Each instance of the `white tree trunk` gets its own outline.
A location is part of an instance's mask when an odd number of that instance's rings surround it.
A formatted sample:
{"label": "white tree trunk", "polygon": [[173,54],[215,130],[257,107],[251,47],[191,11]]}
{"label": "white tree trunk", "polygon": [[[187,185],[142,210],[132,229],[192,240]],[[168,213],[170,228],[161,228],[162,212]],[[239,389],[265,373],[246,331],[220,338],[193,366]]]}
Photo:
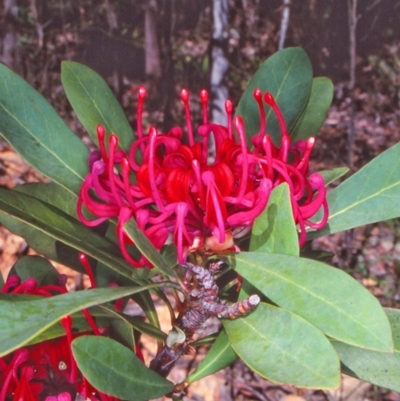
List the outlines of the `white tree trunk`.
{"label": "white tree trunk", "polygon": [[146,75],[153,77],[158,79],[161,75],[160,52],[157,34],[157,12],[158,12],[156,0],[147,0],[146,10],[145,17],[145,65]]}
{"label": "white tree trunk", "polygon": [[19,44],[17,32],[15,22],[18,16],[18,8],[16,0],[4,0],[4,16],[5,21],[4,26],[4,33],[2,47],[3,47],[1,56],[0,61],[6,65],[10,68],[16,71],[20,68],[20,63]]}
{"label": "white tree trunk", "polygon": [[280,30],[279,39],[278,49],[281,50],[284,48],[284,45],[289,24],[290,10],[290,0],[283,0],[283,6],[281,22]]}
{"label": "white tree trunk", "polygon": [[225,102],[228,96],[228,90],[225,84],[224,79],[229,66],[228,60],[225,53],[227,47],[228,35],[227,31],[228,27],[228,0],[213,0],[213,31],[211,53],[211,75],[210,79],[211,95],[211,121],[218,124],[226,125]]}

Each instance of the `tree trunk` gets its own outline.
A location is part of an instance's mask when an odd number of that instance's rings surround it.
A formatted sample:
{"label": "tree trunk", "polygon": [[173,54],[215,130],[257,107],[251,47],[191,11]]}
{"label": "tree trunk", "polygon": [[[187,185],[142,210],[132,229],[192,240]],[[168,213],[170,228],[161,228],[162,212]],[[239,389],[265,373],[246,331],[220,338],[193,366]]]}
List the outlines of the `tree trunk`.
{"label": "tree trunk", "polygon": [[[226,125],[227,121],[225,110],[225,101],[228,97],[228,90],[225,82],[225,75],[229,67],[229,63],[226,54],[227,45],[228,7],[228,0],[213,0],[212,4],[213,14],[213,32],[211,46],[211,75],[210,79],[211,99],[211,122],[222,125]],[[211,164],[215,158],[215,144],[214,137],[211,135],[209,142],[208,159]]]}
{"label": "tree trunk", "polygon": [[349,43],[350,65],[350,74],[349,89],[351,93],[351,100],[350,117],[348,135],[348,161],[349,167],[352,171],[354,168],[353,155],[355,135],[355,116],[354,95],[356,63],[356,30],[358,18],[357,15],[357,0],[348,0],[348,13],[349,35]]}
{"label": "tree trunk", "polygon": [[18,13],[18,9],[16,0],[4,0],[4,27],[3,46],[3,50],[1,56],[1,62],[13,70],[18,72],[20,69],[20,57],[19,44],[17,32],[17,28],[16,24]]}
{"label": "tree trunk", "polygon": [[146,75],[156,79],[160,78],[161,74],[160,52],[159,47],[157,32],[157,0],[147,0],[145,18],[145,65]]}
{"label": "tree trunk", "polygon": [[172,50],[172,42],[173,28],[175,24],[175,0],[164,0],[163,12],[162,37],[162,78],[159,87],[161,91],[161,98],[163,99],[164,119],[163,126],[164,132],[168,132],[176,122],[172,112],[175,100],[175,78],[173,57]]}
{"label": "tree trunk", "polygon": [[225,82],[225,75],[228,69],[229,65],[228,59],[226,55],[228,40],[227,30],[228,26],[228,0],[213,0],[212,4],[213,8],[213,30],[211,50],[211,74],[210,81],[212,102],[211,100],[211,121],[218,124],[226,124],[225,101],[228,97],[228,90]]}
{"label": "tree trunk", "polygon": [[[121,57],[120,52],[116,51],[112,53],[113,62],[112,85],[119,101],[122,101],[123,91],[123,79],[121,69],[120,67],[122,63],[120,57]],[[108,26],[108,30],[111,37],[117,34],[118,26],[118,19],[113,4],[110,4],[109,0],[104,0],[104,8],[106,12]]]}
{"label": "tree trunk", "polygon": [[289,24],[290,10],[290,0],[283,0],[283,6],[281,22],[279,37],[278,51],[283,49]]}

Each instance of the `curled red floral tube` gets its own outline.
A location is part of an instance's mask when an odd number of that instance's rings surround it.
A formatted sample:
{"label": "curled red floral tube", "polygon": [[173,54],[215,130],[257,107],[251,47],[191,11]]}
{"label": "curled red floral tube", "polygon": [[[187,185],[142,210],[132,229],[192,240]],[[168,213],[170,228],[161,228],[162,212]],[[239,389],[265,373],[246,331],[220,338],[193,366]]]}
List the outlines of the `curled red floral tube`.
{"label": "curled red floral tube", "polygon": [[[317,173],[309,175],[309,159],[314,143],[314,138],[291,143],[282,112],[271,93],[262,93],[258,88],[254,92],[254,98],[258,105],[260,116],[260,129],[252,139],[253,149],[247,148],[244,122],[240,116],[234,118],[232,101],[226,100],[227,126],[210,123],[208,116],[208,93],[203,89],[200,94],[203,120],[195,136],[189,104],[189,92],[184,88],[180,95],[184,106],[188,144],[183,140],[183,129],[175,127],[165,134],[158,133],[155,127],[150,127],[148,136],[143,134],[142,115],[146,91],[143,86],[139,88],[137,138],[127,153],[117,149],[118,140],[115,134],[109,136],[108,154],[105,145],[105,130],[101,125],[97,128],[100,151],[92,152],[89,160],[90,172],[81,189],[78,205],[78,215],[82,222],[89,226],[98,225],[107,218],[118,217],[117,234],[123,256],[134,267],[152,266],[143,256],[136,260],[130,253],[128,247],[132,242],[125,232],[124,225],[129,219],[134,218],[142,230],[158,250],[168,242],[173,242],[177,249],[179,263],[185,263],[188,252],[205,249],[208,253],[225,249],[234,249],[233,238],[250,230],[254,221],[266,207],[272,189],[285,181],[289,185],[293,215],[300,232],[299,241],[301,245],[306,241],[306,228],[320,229],[326,224],[328,217],[328,206],[326,200],[326,191],[322,176]],[[281,142],[279,147],[275,146],[267,132],[264,105],[270,106],[277,117],[281,131]],[[208,156],[210,135],[214,136],[215,156],[211,162]],[[92,221],[84,217],[82,209],[83,204],[95,217]],[[320,222],[315,223],[310,220],[319,210],[323,210]]]}

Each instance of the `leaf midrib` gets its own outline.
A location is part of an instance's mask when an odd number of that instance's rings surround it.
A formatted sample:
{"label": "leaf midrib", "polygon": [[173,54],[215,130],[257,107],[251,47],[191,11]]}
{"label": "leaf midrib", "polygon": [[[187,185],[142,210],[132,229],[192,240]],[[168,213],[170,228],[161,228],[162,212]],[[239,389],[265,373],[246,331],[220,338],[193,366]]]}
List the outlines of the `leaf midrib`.
{"label": "leaf midrib", "polygon": [[[75,71],[67,65],[66,63],[65,68],[69,70],[69,71],[76,79],[76,80],[84,91],[88,97],[90,99],[91,99],[94,106],[97,111],[101,117],[104,122],[108,121],[107,120],[104,116],[102,112],[98,106],[97,102],[95,102],[93,97],[90,94],[86,88],[83,84],[80,78],[75,72]],[[107,122],[107,127],[110,131],[110,127]]]}
{"label": "leaf midrib", "polygon": [[[155,287],[159,287],[161,283],[157,283],[144,286],[139,287],[141,288],[130,289],[124,288],[124,291],[118,291],[118,289],[114,289],[111,291],[113,295],[109,296],[103,296],[103,300],[100,301],[96,299],[74,307],[63,313],[59,313],[57,309],[53,308],[55,312],[52,318],[45,318],[39,322],[32,319],[32,325],[23,326],[24,333],[32,329],[36,330],[34,334],[28,336],[18,344],[11,348],[8,353],[13,351],[18,348],[21,344],[25,344],[34,338],[38,334],[43,332],[50,327],[55,324],[64,316],[71,315],[85,308],[88,308],[112,301],[121,297],[135,294]],[[20,302],[30,306],[38,304],[37,308],[39,309],[42,303],[49,300],[47,299],[39,299],[41,300],[25,301]],[[72,297],[70,294],[76,294],[74,293],[66,293],[58,296],[64,298],[68,295]],[[0,301],[0,303],[12,304],[10,301]],[[21,334],[21,325],[18,328],[18,334]],[[36,325],[39,329],[35,329]],[[87,291],[93,291],[92,289]]]}
{"label": "leaf midrib", "polygon": [[296,361],[299,365],[304,367],[310,372],[316,376],[321,378],[326,380],[326,376],[321,374],[319,371],[315,371],[310,367],[301,362],[299,359],[294,357],[293,354],[287,352],[275,342],[273,341],[262,333],[258,331],[256,327],[250,324],[246,319],[242,319],[243,323],[244,323],[248,326],[253,329],[253,331],[263,339],[264,339],[269,342],[272,346],[276,347],[283,355],[290,360],[292,360]]}
{"label": "leaf midrib", "polygon": [[[39,137],[35,136],[33,132],[27,127],[10,111],[5,107],[4,103],[0,102],[0,106],[4,111],[7,114],[19,125],[38,143],[46,150],[55,157],[55,159],[59,161],[63,165],[71,172],[77,177],[81,179],[81,182],[85,178],[81,176],[67,164],[64,160],[59,157],[57,153],[52,151],[45,143],[41,141]],[[70,191],[70,188],[63,186]],[[44,120],[47,125],[47,121],[45,118]],[[8,85],[6,81],[5,83],[6,87]],[[49,133],[48,129],[47,128],[47,133]]]}
{"label": "leaf midrib", "polygon": [[350,205],[345,208],[340,210],[334,214],[330,214],[329,219],[330,220],[335,217],[340,215],[357,206],[369,200],[374,198],[395,187],[400,185],[400,180],[393,184],[382,189],[377,192],[359,200]]}
{"label": "leaf midrib", "polygon": [[[71,246],[75,249],[86,251],[89,249],[88,255],[94,257],[97,261],[100,255],[102,255],[102,261],[113,270],[130,279],[133,279],[131,271],[125,266],[115,257],[109,255],[101,249],[92,246],[90,242],[86,242],[86,248],[79,246],[78,242],[73,235],[59,229],[52,225],[50,230],[44,226],[48,226],[45,222],[35,215],[33,216],[16,205],[11,205],[0,198],[0,203],[6,204],[7,208],[12,208],[18,212],[18,215],[10,215],[19,221],[24,223],[31,227],[40,231],[47,235],[51,232],[51,236],[58,240]],[[117,271],[114,263],[118,264],[119,268]],[[74,225],[68,220],[66,220],[70,225]],[[38,221],[38,224],[34,225],[34,221]],[[102,238],[95,238],[101,242]],[[9,214],[9,213],[3,211],[4,213]],[[37,198],[36,200],[40,202]]]}
{"label": "leaf midrib", "polygon": [[[258,269],[271,275],[277,277],[291,285],[300,289],[309,294],[313,297],[320,300],[331,308],[337,311],[344,316],[348,318],[352,321],[358,326],[364,328],[362,329],[367,329],[367,327],[357,320],[355,320],[352,316],[345,313],[343,309],[336,307],[331,303],[317,294],[314,293],[292,281],[286,278],[271,270],[269,270],[257,264],[252,263],[242,259],[241,260],[239,254],[236,258],[252,266],[256,269]],[[379,336],[369,330],[366,331],[371,334],[380,343],[386,347],[385,343],[381,341]],[[344,343],[352,344],[347,339]],[[365,348],[367,349],[376,350],[371,348]],[[333,333],[328,333],[331,335]],[[244,277],[246,277],[244,273]]]}
{"label": "leaf midrib", "polygon": [[[91,353],[85,348],[81,346],[79,351],[83,353],[88,357],[90,357],[91,362],[98,362],[95,364],[105,367],[113,372],[119,377],[124,379],[125,381],[137,384],[138,383],[145,386],[147,384],[151,386],[151,387],[155,387],[154,381],[146,382],[143,378],[139,380],[134,380],[134,375],[133,377],[127,369],[116,370],[114,365],[111,366],[104,363],[102,359],[97,358],[97,355]],[[161,389],[167,386],[160,383],[156,386]]]}

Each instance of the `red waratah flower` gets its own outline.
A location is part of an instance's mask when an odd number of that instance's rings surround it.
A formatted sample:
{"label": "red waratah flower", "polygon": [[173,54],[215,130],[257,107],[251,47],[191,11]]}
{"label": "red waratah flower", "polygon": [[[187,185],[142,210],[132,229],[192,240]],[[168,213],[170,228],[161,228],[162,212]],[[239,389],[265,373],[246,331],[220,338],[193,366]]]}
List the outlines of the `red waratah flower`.
{"label": "red waratah flower", "polygon": [[[184,263],[188,252],[200,249],[213,252],[234,248],[234,238],[241,236],[249,231],[254,221],[266,207],[272,188],[284,182],[289,184],[294,218],[300,229],[300,244],[305,242],[307,226],[317,229],[325,225],[328,217],[325,186],[322,176],[318,174],[308,175],[309,158],[314,142],[313,138],[290,145],[290,140],[283,117],[272,95],[267,92],[262,96],[261,90],[255,90],[254,97],[260,108],[260,131],[252,138],[253,150],[247,148],[244,124],[240,116],[233,118],[233,107],[231,101],[226,100],[227,127],[208,122],[208,93],[203,89],[200,94],[203,120],[195,136],[190,112],[188,91],[183,89],[180,96],[185,108],[187,139],[183,140],[183,129],[175,127],[165,134],[159,134],[155,128],[151,127],[148,135],[143,135],[142,114],[146,91],[144,87],[140,87],[137,116],[137,137],[127,154],[118,148],[118,137],[112,133],[109,137],[107,153],[105,139],[105,129],[99,124],[97,131],[100,151],[92,152],[89,158],[90,173],[86,178],[80,192],[77,210],[80,221],[89,226],[95,226],[112,217],[118,217],[117,233],[121,250],[126,260],[136,267],[150,266],[146,259],[135,260],[129,253],[126,246],[131,243],[124,230],[124,224],[133,217],[141,229],[158,250],[172,239],[176,246],[179,263]],[[279,149],[274,145],[266,131],[263,101],[271,107],[277,116],[281,129],[281,144]],[[209,162],[209,139],[213,134],[215,145],[215,158]],[[313,223],[309,220],[323,206],[323,219],[318,223]],[[82,212],[82,204],[97,218],[93,220],[86,219]]]}
{"label": "red waratah flower", "polygon": [[[60,320],[67,335],[21,348],[4,357],[0,358],[0,401],[12,400],[17,401],[75,401],[77,393],[90,401],[120,401],[117,398],[101,393],[92,386],[79,371],[71,350],[71,342],[78,336],[73,334],[72,327],[72,319],[69,315]],[[49,297],[58,294],[67,293],[65,285],[66,276],[59,275],[59,284],[39,286],[34,278],[30,278],[22,283],[18,275],[10,275],[0,292],[4,294],[12,294],[37,295]],[[102,330],[98,328],[88,310],[82,310],[92,330],[89,334],[102,335]],[[81,263],[88,265],[85,255],[81,255]]]}

